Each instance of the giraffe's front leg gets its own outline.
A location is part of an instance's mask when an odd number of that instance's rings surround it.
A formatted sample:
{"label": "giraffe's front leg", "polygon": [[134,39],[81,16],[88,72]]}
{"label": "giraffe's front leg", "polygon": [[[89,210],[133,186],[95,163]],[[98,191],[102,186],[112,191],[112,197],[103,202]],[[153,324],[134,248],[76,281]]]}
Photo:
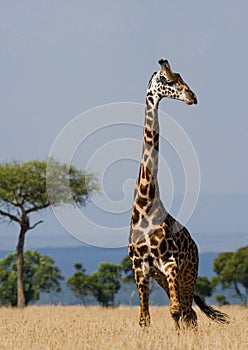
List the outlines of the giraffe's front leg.
{"label": "giraffe's front leg", "polygon": [[134,273],[136,283],[139,295],[140,305],[140,316],[139,323],[141,327],[146,327],[150,325],[149,303],[149,277],[144,276],[143,272],[140,268],[140,270],[135,270]]}

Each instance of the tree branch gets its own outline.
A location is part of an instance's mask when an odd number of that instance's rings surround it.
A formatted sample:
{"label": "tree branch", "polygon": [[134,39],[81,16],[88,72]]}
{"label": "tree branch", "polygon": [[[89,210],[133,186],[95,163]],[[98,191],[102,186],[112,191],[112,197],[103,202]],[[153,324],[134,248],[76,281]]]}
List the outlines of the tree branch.
{"label": "tree branch", "polygon": [[37,222],[33,225],[29,227],[29,230],[33,229],[38,225],[44,222],[41,220]]}
{"label": "tree branch", "polygon": [[38,206],[35,206],[27,210],[26,209],[26,214],[28,214],[32,212],[47,208],[50,204],[51,203],[46,203],[46,204]]}
{"label": "tree branch", "polygon": [[20,223],[20,220],[15,216],[11,214],[0,209],[0,215],[7,216],[10,220]]}

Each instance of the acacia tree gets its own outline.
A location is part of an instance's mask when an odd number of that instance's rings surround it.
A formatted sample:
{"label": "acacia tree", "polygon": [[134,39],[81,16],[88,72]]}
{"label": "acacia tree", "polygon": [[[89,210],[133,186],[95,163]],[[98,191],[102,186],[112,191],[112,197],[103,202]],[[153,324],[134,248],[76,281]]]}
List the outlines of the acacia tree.
{"label": "acacia tree", "polygon": [[[23,277],[25,300],[26,306],[32,301],[38,300],[40,296],[40,292],[46,292],[48,293],[54,289],[57,293],[61,290],[59,281],[63,279],[59,268],[55,265],[53,260],[50,256],[41,254],[37,251],[31,250],[26,250],[24,253],[24,259],[25,269]],[[0,261],[0,301],[2,305],[6,305],[17,306],[17,253],[10,253],[5,258]]]}
{"label": "acacia tree", "polygon": [[90,284],[89,277],[86,273],[86,269],[84,269],[82,264],[81,263],[77,263],[73,265],[75,266],[73,267],[77,270],[76,271],[73,276],[72,276],[67,280],[67,284],[77,297],[81,297],[84,305],[86,305],[88,296],[91,295],[91,288]]}
{"label": "acacia tree", "polygon": [[67,283],[76,296],[82,297],[84,303],[86,304],[86,296],[93,296],[96,301],[101,305],[106,307],[114,305],[114,301],[115,295],[119,291],[121,287],[120,280],[120,269],[119,265],[107,262],[103,262],[98,265],[98,270],[89,275],[85,273],[86,271],[81,263],[76,263],[74,266],[76,271],[67,281]]}
{"label": "acacia tree", "polygon": [[240,299],[243,305],[247,305],[248,291],[248,245],[239,249],[235,252],[225,252],[220,254],[214,261],[214,265],[213,270],[216,272],[217,276],[213,277],[212,281],[215,286],[220,283],[223,289],[229,288],[233,289],[237,298]]}
{"label": "acacia tree", "polygon": [[[25,307],[25,297],[23,283],[24,264],[23,253],[26,233],[42,223],[42,219],[31,224],[30,215],[49,207],[51,205],[60,205],[66,203],[71,203],[73,201],[80,206],[85,205],[90,193],[97,188],[96,183],[92,174],[88,174],[64,163],[50,159],[49,174],[47,174],[47,161],[34,160],[25,163],[19,162],[5,163],[0,165],[0,214],[2,220],[6,219],[19,224],[19,234],[16,248],[17,256],[17,307]],[[49,196],[46,185],[47,175],[49,178]],[[69,196],[67,189],[68,185],[70,189]]]}
{"label": "acacia tree", "polygon": [[89,280],[91,285],[91,292],[92,294],[102,306],[108,307],[109,306],[114,306],[115,302],[114,303],[115,294],[117,294],[121,287],[120,280],[120,276],[119,265],[107,262],[101,262],[98,267],[98,271],[94,272],[89,276]]}

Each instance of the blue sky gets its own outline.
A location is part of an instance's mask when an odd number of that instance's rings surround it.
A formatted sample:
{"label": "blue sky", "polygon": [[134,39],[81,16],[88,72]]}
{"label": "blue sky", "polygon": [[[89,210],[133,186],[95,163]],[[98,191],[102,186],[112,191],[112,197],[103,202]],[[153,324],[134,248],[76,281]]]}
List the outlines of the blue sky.
{"label": "blue sky", "polygon": [[[161,1],[125,2],[107,1],[103,3],[95,1],[44,1],[40,2],[26,1],[0,2],[0,9],[0,74],[1,78],[0,85],[1,102],[0,113],[1,126],[0,133],[0,161],[5,162],[13,159],[28,160],[35,158],[46,159],[57,134],[76,116],[92,108],[110,103],[121,102],[144,103],[146,86],[151,74],[158,69],[157,60],[162,57],[169,60],[173,69],[179,72],[196,93],[199,101],[198,106],[190,107],[176,101],[163,100],[160,106],[182,126],[195,148],[199,161],[201,173],[201,186],[199,204],[189,224],[192,229],[205,234],[216,235],[216,226],[221,235],[236,229],[244,234],[247,229],[245,217],[247,213],[248,177],[247,157],[248,145],[248,121],[246,109],[246,82],[248,57],[247,38],[247,17],[248,4],[244,1],[193,1],[181,2]],[[74,240],[62,230],[52,217],[46,219],[54,223],[50,226],[44,225],[37,230],[36,240],[32,238],[33,246],[50,244],[51,240],[47,231],[52,228],[65,244],[75,244]],[[222,197],[221,206],[227,203],[228,210],[220,209],[221,217],[216,214],[218,207],[212,210],[214,219],[209,224],[209,215],[197,214],[205,211],[204,196]],[[110,179],[122,177],[126,169],[115,167],[105,180],[117,197],[120,190],[116,180],[114,190]],[[1,224],[0,231],[5,239],[1,249],[13,244],[8,233],[15,229]],[[142,137],[142,132],[125,129],[116,132],[115,137],[128,137],[134,132],[136,139]],[[100,141],[104,144],[111,132],[97,134],[91,143],[95,145]],[[128,165],[127,177],[137,175],[137,164]],[[85,162],[82,146],[75,157],[79,166]],[[204,250],[214,250],[213,246],[206,240]],[[231,249],[224,238],[223,247]],[[143,123],[142,116],[137,116],[139,123]],[[116,121],[121,123],[121,116],[116,116]],[[93,147],[88,145],[88,152]]]}

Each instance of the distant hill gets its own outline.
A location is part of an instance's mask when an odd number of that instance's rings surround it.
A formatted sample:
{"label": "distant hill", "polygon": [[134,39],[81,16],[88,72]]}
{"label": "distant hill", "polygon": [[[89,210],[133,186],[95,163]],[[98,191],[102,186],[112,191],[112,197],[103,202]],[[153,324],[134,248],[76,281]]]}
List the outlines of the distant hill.
{"label": "distant hill", "polygon": [[[92,273],[92,272],[97,270],[99,263],[107,261],[116,264],[120,263],[123,258],[128,255],[127,247],[121,248],[116,248],[114,249],[110,248],[88,247],[84,247],[64,248],[42,248],[37,250],[42,254],[46,254],[52,257],[61,270],[65,278],[69,277],[75,272],[73,265],[77,262],[82,262],[88,273]],[[201,253],[200,258],[199,275],[211,277],[215,274],[212,270],[213,264],[213,260],[220,254],[215,252],[211,252],[207,253]]]}
{"label": "distant hill", "polygon": [[99,263],[107,261],[116,264],[120,263],[123,258],[128,254],[126,247],[122,248],[103,248],[87,246],[81,246],[83,247],[63,248],[41,248],[37,250],[42,254],[46,254],[52,257],[61,270],[65,278],[69,278],[73,274],[75,270],[72,266],[77,262],[81,262],[88,273],[92,273],[92,272],[97,270]]}

